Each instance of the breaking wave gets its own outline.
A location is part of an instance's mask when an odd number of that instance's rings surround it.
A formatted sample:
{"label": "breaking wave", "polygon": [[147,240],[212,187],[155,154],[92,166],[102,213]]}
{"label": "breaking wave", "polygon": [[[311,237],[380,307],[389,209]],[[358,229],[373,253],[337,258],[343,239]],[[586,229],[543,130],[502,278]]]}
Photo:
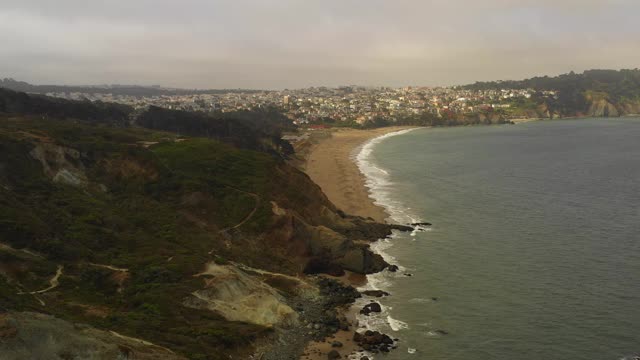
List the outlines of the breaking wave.
{"label": "breaking wave", "polygon": [[[354,160],[365,177],[365,184],[369,190],[370,196],[376,205],[383,207],[389,215],[388,222],[404,224],[421,222],[419,218],[411,214],[411,210],[399,201],[395,200],[393,196],[394,184],[388,171],[374,164],[372,154],[376,145],[389,138],[395,136],[405,134],[416,129],[407,129],[382,135],[366,142],[356,153]],[[367,284],[358,290],[385,290],[389,288],[396,277],[406,270],[402,265],[397,263],[396,259],[386,251],[393,246],[394,240],[401,235],[394,234],[390,238],[377,241],[371,245],[372,250],[382,256],[388,263],[397,265],[399,271],[395,273],[385,271],[367,276]],[[409,328],[409,323],[393,318],[390,314],[392,308],[381,303],[382,313],[366,316],[362,315],[357,318],[362,329],[400,331]],[[355,303],[359,308],[367,304],[368,299],[360,299]],[[414,231],[424,231],[422,228]]]}

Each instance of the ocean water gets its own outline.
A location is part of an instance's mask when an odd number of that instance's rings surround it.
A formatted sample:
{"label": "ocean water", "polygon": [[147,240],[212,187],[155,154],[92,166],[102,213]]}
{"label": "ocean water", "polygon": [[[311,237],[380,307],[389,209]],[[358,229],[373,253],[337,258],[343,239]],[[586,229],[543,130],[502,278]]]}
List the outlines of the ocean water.
{"label": "ocean water", "polygon": [[502,126],[419,129],[376,139],[364,146],[357,156],[360,168],[366,174],[373,198],[388,209],[393,221],[402,223],[424,221],[434,223],[429,230],[395,235],[374,245],[389,261],[402,267],[399,272],[372,275],[367,286],[388,291],[393,296],[381,299],[384,310],[379,316],[361,318],[361,326],[382,330],[400,339],[397,350],[387,355],[376,355],[377,359],[486,360],[515,359],[574,360],[605,360],[630,359],[640,352],[640,118],[586,119],[547,121]]}

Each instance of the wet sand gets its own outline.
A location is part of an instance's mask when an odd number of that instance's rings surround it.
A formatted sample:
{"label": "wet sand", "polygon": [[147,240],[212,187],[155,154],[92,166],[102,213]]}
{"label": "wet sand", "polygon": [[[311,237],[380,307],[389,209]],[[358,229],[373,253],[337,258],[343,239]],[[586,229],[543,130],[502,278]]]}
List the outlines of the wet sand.
{"label": "wet sand", "polygon": [[389,133],[412,127],[386,127],[372,130],[343,129],[333,131],[330,136],[316,144],[312,145],[305,163],[305,170],[314,182],[319,185],[330,200],[345,213],[365,217],[370,217],[382,223],[388,217],[383,208],[374,204],[365,185],[365,179],[354,160],[357,149],[370,139]]}

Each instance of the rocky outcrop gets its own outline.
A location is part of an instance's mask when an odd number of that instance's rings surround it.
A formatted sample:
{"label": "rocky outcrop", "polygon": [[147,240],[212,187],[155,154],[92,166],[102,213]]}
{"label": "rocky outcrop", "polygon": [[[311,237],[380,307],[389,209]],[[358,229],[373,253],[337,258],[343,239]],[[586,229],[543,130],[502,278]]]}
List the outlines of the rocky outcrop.
{"label": "rocky outcrop", "polygon": [[263,282],[250,276],[243,271],[231,265],[224,266],[210,263],[204,272],[198,275],[204,278],[205,285],[204,289],[193,292],[191,296],[185,299],[183,303],[186,307],[211,310],[221,315],[229,321],[240,321],[270,327],[280,326],[287,327],[298,324],[298,314],[286,304],[283,297],[275,289]]}
{"label": "rocky outcrop", "polygon": [[352,226],[348,227],[343,227],[337,226],[335,230],[350,238],[366,240],[366,241],[373,242],[391,235],[393,230],[404,231],[408,232],[413,230],[413,227],[404,225],[380,223],[359,217],[351,216],[347,216],[346,219],[349,219]]}
{"label": "rocky outcrop", "polygon": [[375,302],[371,302],[363,307],[360,311],[360,313],[367,316],[371,313],[379,313],[383,310],[380,304]]}
{"label": "rocky outcrop", "polygon": [[275,231],[266,237],[274,239],[273,246],[281,246],[286,244],[290,257],[299,259],[303,264],[301,271],[308,274],[324,273],[339,276],[346,270],[362,274],[368,274],[380,271],[389,266],[382,257],[372,252],[367,243],[389,235],[394,227],[404,230],[414,228],[397,225],[390,226],[385,224],[380,224],[359,218],[345,218],[338,216],[337,223],[331,224],[328,220],[328,209],[323,210],[327,226],[323,225],[313,225],[291,210],[278,207],[279,220],[276,221]]}
{"label": "rocky outcrop", "polygon": [[327,307],[331,308],[333,307],[350,304],[354,303],[356,299],[361,297],[361,294],[354,288],[350,286],[346,286],[335,280],[323,277],[318,279],[317,284],[320,290],[320,294],[325,296],[327,303]]}
{"label": "rocky outcrop", "polygon": [[361,293],[364,295],[374,297],[383,297],[391,295],[387,292],[380,290],[366,290]]}
{"label": "rocky outcrop", "polygon": [[346,253],[338,262],[344,269],[363,274],[369,274],[379,272],[385,269],[389,264],[383,259],[381,255],[372,252],[367,245],[359,245],[361,246],[356,246],[348,251]]}
{"label": "rocky outcrop", "polygon": [[387,335],[376,331],[367,330],[366,332],[362,333],[354,333],[353,341],[360,346],[365,350],[370,351],[374,353],[383,352],[388,352],[392,349],[395,349],[394,340]]}
{"label": "rocky outcrop", "polygon": [[77,150],[46,142],[40,142],[30,151],[30,156],[40,162],[46,175],[55,182],[58,183],[84,188],[88,185],[88,181],[83,164],[80,160],[81,155]]}

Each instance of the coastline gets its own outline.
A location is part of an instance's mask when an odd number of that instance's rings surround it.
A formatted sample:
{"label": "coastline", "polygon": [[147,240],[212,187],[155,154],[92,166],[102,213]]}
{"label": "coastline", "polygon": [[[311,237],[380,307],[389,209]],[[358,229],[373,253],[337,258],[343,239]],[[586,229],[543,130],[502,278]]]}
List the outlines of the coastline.
{"label": "coastline", "polygon": [[[366,184],[368,179],[361,171],[357,162],[357,155],[369,141],[393,133],[417,128],[412,126],[396,126],[369,130],[349,129],[335,130],[309,147],[303,166],[304,170],[316,184],[320,186],[327,197],[340,209],[348,214],[371,218],[379,222],[387,222],[389,215],[383,207],[375,203]],[[347,308],[340,309],[342,314],[348,321],[352,325],[349,330],[341,330],[322,342],[312,342],[307,346],[301,359],[308,360],[314,360],[327,359],[329,351],[336,350],[344,358],[357,353],[360,347],[353,341],[354,334],[358,328],[357,311],[355,304]],[[357,274],[349,274],[338,279],[357,288],[362,287],[368,282],[366,276],[353,276]],[[336,340],[343,345],[339,347],[331,347]]]}
{"label": "coastline", "polygon": [[369,140],[394,132],[416,128],[415,126],[396,126],[368,130],[350,129],[340,129],[331,132],[330,136],[312,145],[305,160],[304,169],[314,182],[319,185],[324,193],[337,208],[348,214],[371,218],[379,222],[385,222],[389,215],[382,206],[376,205],[370,195],[369,190],[366,186],[366,177],[361,172],[355,160],[356,152]]}

